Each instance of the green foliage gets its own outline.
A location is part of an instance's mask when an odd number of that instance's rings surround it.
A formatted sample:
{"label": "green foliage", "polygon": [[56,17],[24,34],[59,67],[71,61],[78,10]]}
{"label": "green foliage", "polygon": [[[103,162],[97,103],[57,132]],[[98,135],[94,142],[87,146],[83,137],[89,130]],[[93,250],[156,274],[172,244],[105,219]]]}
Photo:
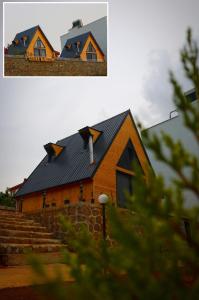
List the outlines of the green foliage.
{"label": "green foliage", "polygon": [[13,196],[9,193],[8,189],[4,192],[0,192],[0,206],[16,207],[15,206],[15,200]]}
{"label": "green foliage", "polygon": [[[71,274],[75,280],[75,284],[65,288],[65,299],[70,299],[71,293],[74,299],[93,299],[114,300],[147,299],[198,299],[199,291],[199,237],[198,232],[199,206],[189,209],[185,208],[183,190],[190,190],[199,201],[199,159],[184,148],[180,141],[175,141],[162,131],[161,138],[154,136],[149,136],[145,130],[144,135],[145,144],[155,153],[157,159],[162,162],[176,173],[176,177],[168,188],[165,184],[163,176],[156,176],[150,169],[146,180],[138,168],[134,182],[134,194],[128,196],[128,211],[120,211],[116,208],[110,206],[107,210],[109,223],[108,225],[109,233],[114,242],[110,247],[110,241],[96,241],[86,232],[78,233],[73,230],[69,240],[75,253],[65,252],[65,263],[71,267]],[[182,113],[185,125],[193,134],[199,144],[199,109],[195,109],[187,100],[173,73],[170,74],[171,82],[174,92],[174,99],[177,109]],[[191,30],[187,31],[187,43],[181,53],[181,58],[186,77],[192,81],[199,100],[199,69],[197,65],[198,59],[198,49],[196,43],[192,40]],[[184,232],[181,227],[182,220],[191,224],[191,232]],[[54,288],[55,299],[63,299],[59,295]],[[65,229],[69,232],[69,226]]]}

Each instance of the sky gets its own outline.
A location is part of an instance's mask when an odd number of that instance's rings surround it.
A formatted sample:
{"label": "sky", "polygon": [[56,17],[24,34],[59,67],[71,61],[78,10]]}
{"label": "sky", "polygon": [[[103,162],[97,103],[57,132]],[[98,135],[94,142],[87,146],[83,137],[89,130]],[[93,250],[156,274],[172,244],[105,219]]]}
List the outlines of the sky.
{"label": "sky", "polygon": [[[185,91],[193,87],[184,78],[179,59],[179,51],[185,43],[185,32],[189,25],[193,30],[194,37],[199,43],[199,0],[112,0],[109,1],[108,20],[108,77],[94,77],[20,78],[2,78],[2,52],[0,63],[1,73],[0,86],[0,190],[5,190],[6,187],[15,185],[27,178],[45,155],[43,145],[49,142],[54,142],[76,132],[84,126],[91,126],[105,119],[130,109],[135,119],[141,121],[146,128],[169,118],[169,114],[174,108],[172,101],[172,93],[169,81],[168,71],[172,69],[183,86]],[[78,4],[73,4],[74,15],[68,12],[64,13],[59,6],[43,10],[44,4],[40,4],[36,12],[32,9],[27,13],[15,10],[12,20],[5,21],[5,35],[7,40],[13,39],[13,31],[7,27],[14,28],[16,32],[42,22],[42,27],[47,36],[51,36],[52,43],[55,48],[60,47],[58,36],[66,32],[71,26],[71,20],[82,17],[84,24],[102,16],[104,12],[97,9],[83,9],[76,11]],[[3,24],[1,20],[1,44],[3,40]],[[3,21],[2,3],[1,1],[1,16]]]}
{"label": "sky", "polygon": [[[72,26],[72,22],[78,19],[82,19],[83,24],[87,24],[98,19],[103,17],[107,15],[107,3],[78,3],[74,4],[68,3],[41,3],[6,3],[4,7],[4,45],[6,46],[11,43],[15,36],[17,32],[20,32],[37,25],[41,25],[40,26],[54,48],[55,49],[60,52],[61,50],[60,36],[68,32],[68,31]],[[20,16],[23,11],[23,16],[20,21],[16,16]]]}

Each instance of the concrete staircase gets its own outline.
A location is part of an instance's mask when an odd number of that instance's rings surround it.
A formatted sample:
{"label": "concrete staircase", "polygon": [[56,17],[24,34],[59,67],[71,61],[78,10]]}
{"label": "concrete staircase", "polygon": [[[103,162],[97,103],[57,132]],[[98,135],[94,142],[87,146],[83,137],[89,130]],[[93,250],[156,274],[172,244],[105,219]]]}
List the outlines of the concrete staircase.
{"label": "concrete staircase", "polygon": [[60,250],[65,246],[61,242],[53,237],[53,233],[49,233],[46,227],[42,226],[38,223],[32,220],[28,220],[22,213],[11,211],[0,210],[0,266],[3,265],[13,266],[16,265],[23,265],[28,264],[27,257],[27,253],[34,253],[41,259],[42,263],[52,263],[59,262],[61,257]]}

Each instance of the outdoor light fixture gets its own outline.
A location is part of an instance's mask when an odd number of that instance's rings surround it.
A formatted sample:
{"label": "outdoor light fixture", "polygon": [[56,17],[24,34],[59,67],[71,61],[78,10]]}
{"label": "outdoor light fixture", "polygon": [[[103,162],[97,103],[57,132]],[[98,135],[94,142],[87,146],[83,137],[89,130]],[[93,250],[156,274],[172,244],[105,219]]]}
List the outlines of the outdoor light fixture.
{"label": "outdoor light fixture", "polygon": [[108,201],[109,198],[108,197],[106,194],[101,194],[100,196],[99,194],[98,200],[99,202],[102,206],[102,218],[103,234],[103,239],[106,240],[106,217],[105,206]]}

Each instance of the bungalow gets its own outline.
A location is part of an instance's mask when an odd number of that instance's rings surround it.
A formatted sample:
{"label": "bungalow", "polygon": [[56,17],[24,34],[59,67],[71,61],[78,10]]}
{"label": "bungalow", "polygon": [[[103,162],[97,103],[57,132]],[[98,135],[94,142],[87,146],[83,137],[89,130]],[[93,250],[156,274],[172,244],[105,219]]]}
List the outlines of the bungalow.
{"label": "bungalow", "polygon": [[74,58],[72,59],[78,58],[82,60],[83,61],[104,61],[104,54],[98,44],[91,32],[87,32],[85,33],[77,36],[67,40],[61,54],[61,58]]}
{"label": "bungalow", "polygon": [[17,33],[12,43],[8,48],[7,54],[10,55],[23,55],[31,60],[49,60],[54,58],[58,56],[59,52],[55,51],[43,32],[39,25],[36,26],[19,33]]}
{"label": "bungalow", "polygon": [[131,164],[133,161],[139,163],[146,177],[150,163],[135,124],[130,110],[129,110],[91,127],[87,126],[81,129],[76,133],[55,143],[47,143],[44,147],[47,154],[17,192],[16,197],[18,210],[25,212],[29,212],[38,211],[50,207],[63,207],[69,204],[75,204],[80,202],[91,203],[96,203],[100,194],[105,193],[108,195],[112,202],[120,207],[125,207],[125,191],[133,192],[133,179],[135,172]]}

